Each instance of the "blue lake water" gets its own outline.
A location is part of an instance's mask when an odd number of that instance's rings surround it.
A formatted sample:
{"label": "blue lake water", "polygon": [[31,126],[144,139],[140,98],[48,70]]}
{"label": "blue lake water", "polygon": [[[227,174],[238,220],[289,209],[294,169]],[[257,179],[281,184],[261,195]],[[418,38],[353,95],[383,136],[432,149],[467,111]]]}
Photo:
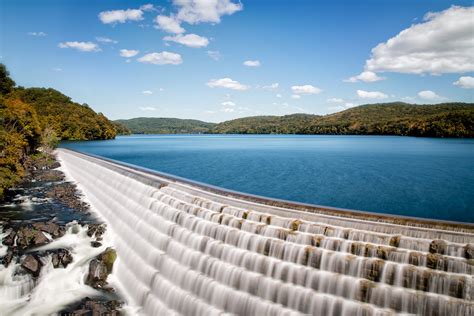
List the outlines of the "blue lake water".
{"label": "blue lake water", "polygon": [[444,139],[378,136],[326,136],[260,135],[256,136],[222,135],[131,135],[108,141],[64,142],[60,146],[94,154],[234,190],[275,198],[322,205],[375,212],[467,222],[474,222],[474,139]]}

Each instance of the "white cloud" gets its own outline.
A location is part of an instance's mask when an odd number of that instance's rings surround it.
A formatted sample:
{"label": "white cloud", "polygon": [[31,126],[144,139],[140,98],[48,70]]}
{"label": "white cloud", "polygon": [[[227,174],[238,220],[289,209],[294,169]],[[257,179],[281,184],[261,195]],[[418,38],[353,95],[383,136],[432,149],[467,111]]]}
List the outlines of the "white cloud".
{"label": "white cloud", "polygon": [[222,112],[231,113],[235,111],[235,109],[233,108],[222,108],[221,110]]}
{"label": "white cloud", "polygon": [[221,55],[219,51],[209,51],[211,50],[207,51],[207,55],[212,59],[216,61],[220,60],[221,56]]}
{"label": "white cloud", "polygon": [[326,100],[328,103],[344,103],[344,100],[340,98],[330,98]]}
{"label": "white cloud", "polygon": [[296,99],[300,99],[301,97],[301,95],[295,94],[290,96],[292,97],[290,98]]}
{"label": "white cloud", "polygon": [[276,94],[277,99],[278,98],[282,98],[282,95],[280,94]]}
{"label": "white cloud", "polygon": [[120,55],[121,57],[130,58],[135,56],[140,52],[137,50],[131,50],[125,49],[121,49],[120,51]]}
{"label": "white cloud", "polygon": [[263,86],[262,88],[263,90],[272,91],[276,91],[279,87],[279,83],[271,83],[273,84]]}
{"label": "white cloud", "polygon": [[386,42],[378,44],[372,51],[372,57],[366,61],[366,70],[377,72],[383,71],[419,74],[428,73],[432,74],[453,73],[461,73],[474,71],[474,43],[473,39],[474,19],[474,7],[462,7],[454,6],[444,11],[426,14],[423,23],[414,24]]}
{"label": "white cloud", "polygon": [[304,85],[300,86],[292,86],[291,89],[294,94],[318,94],[323,91],[319,88],[315,87],[311,85]]}
{"label": "white cloud", "polygon": [[138,61],[142,63],[146,63],[158,65],[163,65],[167,64],[178,65],[182,63],[183,62],[180,54],[164,51],[163,52],[157,53],[156,52],[147,54],[137,59]]}
{"label": "white cloud", "polygon": [[28,32],[27,35],[31,36],[44,37],[48,35],[44,32]]}
{"label": "white cloud", "polygon": [[155,11],[157,10],[154,6],[153,4],[147,4],[140,6],[140,8],[139,9],[143,11]]}
{"label": "white cloud", "polygon": [[70,48],[78,50],[84,52],[96,52],[101,51],[101,50],[97,44],[91,42],[87,42],[69,41],[70,42],[65,42],[59,43],[58,47],[61,48]]}
{"label": "white cloud", "polygon": [[139,9],[129,9],[125,10],[116,10],[106,11],[100,12],[98,16],[102,23],[107,24],[120,23],[124,23],[127,21],[138,21],[143,20],[143,11]]}
{"label": "white cloud", "polygon": [[189,47],[196,48],[206,47],[209,43],[209,41],[206,37],[202,37],[198,35],[194,34],[188,34],[184,35],[180,34],[179,35],[173,36],[167,36],[163,38],[166,41],[172,41]]}
{"label": "white cloud", "polygon": [[419,97],[422,99],[431,101],[442,100],[445,98],[438,95],[434,92],[430,90],[423,90],[425,91],[421,91],[418,93],[418,97]]}
{"label": "white cloud", "polygon": [[155,111],[156,109],[155,107],[147,106],[145,107],[140,107],[138,108],[142,111]]}
{"label": "white cloud", "polygon": [[169,33],[180,34],[185,32],[185,29],[180,25],[180,21],[177,20],[174,16],[170,16],[158,15],[155,20],[157,24],[157,28]]}
{"label": "white cloud", "polygon": [[173,4],[179,8],[177,15],[177,19],[191,24],[195,24],[203,22],[219,23],[222,15],[230,15],[243,9],[242,3],[234,3],[229,0],[213,0],[209,1],[195,0],[173,0]]}
{"label": "white cloud", "polygon": [[463,76],[453,83],[453,84],[459,87],[466,89],[474,89],[474,77],[468,76]]}
{"label": "white cloud", "polygon": [[386,79],[386,78],[378,76],[376,73],[369,71],[365,71],[356,76],[354,76],[344,80],[344,82],[348,82],[353,83],[362,81],[365,82],[374,82]]}
{"label": "white cloud", "polygon": [[372,92],[361,90],[357,90],[357,94],[360,98],[367,99],[384,99],[388,97],[387,95],[381,92],[377,91],[372,91]]}
{"label": "white cloud", "polygon": [[150,90],[144,90],[143,92],[142,90],[142,94],[149,95],[153,94],[154,93]]}
{"label": "white cloud", "polygon": [[221,105],[226,106],[235,106],[236,104],[234,102],[230,101],[224,101],[226,102],[222,102]]}
{"label": "white cloud", "polygon": [[207,85],[208,86],[212,88],[218,87],[225,88],[242,91],[247,90],[249,87],[246,85],[242,84],[237,81],[233,80],[230,78],[224,78],[220,79],[213,79],[208,82]]}
{"label": "white cloud", "polygon": [[260,67],[261,65],[260,61],[258,60],[248,60],[243,62],[243,65],[250,67]]}
{"label": "white cloud", "polygon": [[105,37],[96,37],[96,40],[99,42],[109,44],[117,44],[118,42],[118,41]]}
{"label": "white cloud", "polygon": [[56,67],[57,68],[52,68],[53,71],[58,72],[62,72],[62,68]]}

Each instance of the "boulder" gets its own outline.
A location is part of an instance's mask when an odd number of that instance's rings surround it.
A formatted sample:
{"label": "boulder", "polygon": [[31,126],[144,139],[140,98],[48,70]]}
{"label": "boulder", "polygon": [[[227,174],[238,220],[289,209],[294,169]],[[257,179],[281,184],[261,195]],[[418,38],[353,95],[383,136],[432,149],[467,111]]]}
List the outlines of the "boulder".
{"label": "boulder", "polygon": [[465,257],[468,259],[474,259],[474,244],[466,244],[464,248],[465,253]]}
{"label": "boulder", "polygon": [[9,234],[6,236],[4,238],[2,242],[5,245],[10,247],[14,245],[15,238],[17,234],[16,233],[14,230],[11,230]]}
{"label": "boulder", "polygon": [[36,256],[32,255],[27,255],[23,260],[21,265],[26,271],[30,272],[33,276],[37,277],[39,275],[41,268],[41,263]]}
{"label": "boulder", "polygon": [[53,236],[53,238],[57,238],[63,236],[65,232],[65,229],[57,224],[52,222],[49,222],[45,223],[42,222],[38,223],[34,223],[33,226],[36,229],[41,231],[46,232]]}
{"label": "boulder", "polygon": [[44,234],[40,231],[33,228],[27,227],[22,227],[17,233],[17,246],[21,249],[25,249],[32,246],[36,246],[43,245],[49,242],[49,241]]}
{"label": "boulder", "polygon": [[433,240],[430,244],[429,248],[429,252],[432,253],[445,254],[448,246],[446,241],[442,240]]}

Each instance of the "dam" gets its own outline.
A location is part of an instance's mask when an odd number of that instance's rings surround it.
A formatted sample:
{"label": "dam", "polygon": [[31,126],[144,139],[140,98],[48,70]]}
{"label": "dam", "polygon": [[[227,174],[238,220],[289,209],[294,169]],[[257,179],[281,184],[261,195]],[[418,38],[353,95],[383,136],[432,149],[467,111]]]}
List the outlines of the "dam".
{"label": "dam", "polygon": [[138,306],[140,315],[388,315],[405,314],[432,315],[474,315],[474,225],[360,212],[268,199],[222,189],[67,149],[58,149],[57,154],[67,178],[75,181],[87,200],[113,233],[119,260],[114,265],[114,275],[120,283],[123,294],[130,304]]}

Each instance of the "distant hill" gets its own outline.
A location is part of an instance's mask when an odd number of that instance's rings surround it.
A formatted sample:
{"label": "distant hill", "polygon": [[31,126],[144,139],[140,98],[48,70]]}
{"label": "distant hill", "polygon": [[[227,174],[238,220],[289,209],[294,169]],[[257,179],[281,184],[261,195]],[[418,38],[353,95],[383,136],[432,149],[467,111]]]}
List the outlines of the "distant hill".
{"label": "distant hill", "polygon": [[323,134],[358,135],[398,135],[436,137],[474,137],[474,103],[447,103],[432,105],[416,105],[398,102],[391,103],[363,105],[325,116],[298,114],[283,116],[265,116],[247,117],[219,123],[211,129],[210,133],[225,134]]}
{"label": "distant hill", "polygon": [[114,122],[118,123],[127,128],[134,134],[192,134],[207,133],[215,124],[197,120],[172,118],[152,118],[141,117],[125,120],[117,120]]}
{"label": "distant hill", "polygon": [[449,103],[421,105],[397,102],[395,103],[369,104],[352,108],[336,113],[323,116],[307,114],[296,114],[281,116],[259,116],[247,117],[231,120],[216,124],[199,121],[170,118],[139,118],[115,121],[131,130],[132,133],[158,134],[169,133],[203,133],[226,134],[312,134],[347,135],[396,135],[434,137],[474,137],[474,103]]}

